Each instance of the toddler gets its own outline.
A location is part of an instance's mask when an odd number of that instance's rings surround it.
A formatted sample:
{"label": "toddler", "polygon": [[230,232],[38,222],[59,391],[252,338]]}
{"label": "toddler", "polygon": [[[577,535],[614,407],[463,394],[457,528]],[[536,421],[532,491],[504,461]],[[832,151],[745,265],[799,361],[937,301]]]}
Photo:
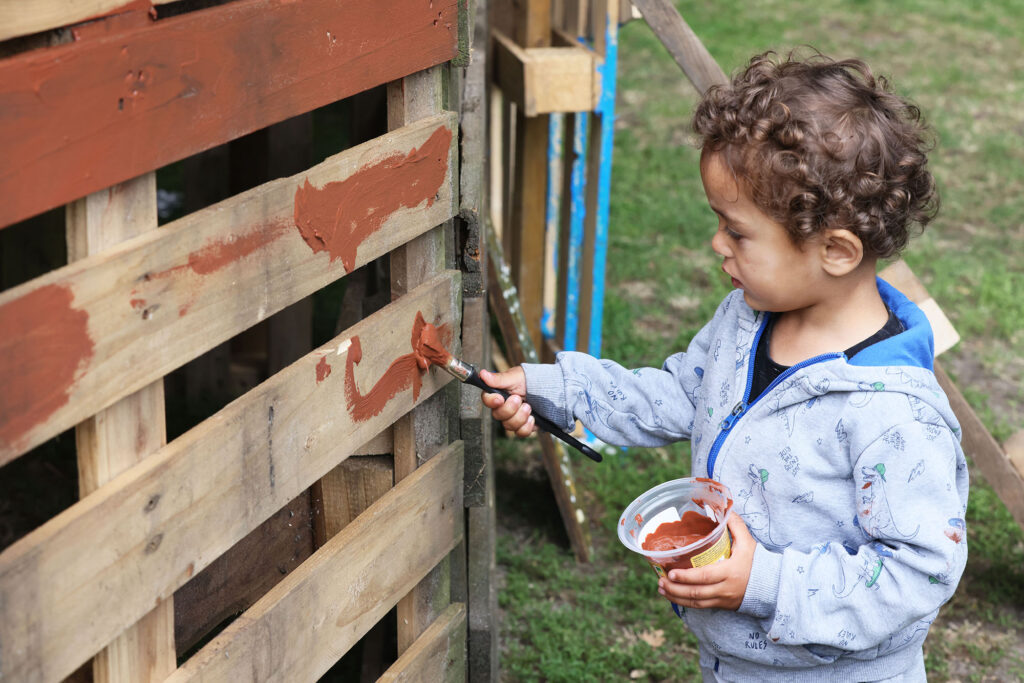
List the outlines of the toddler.
{"label": "toddler", "polygon": [[657,585],[700,641],[700,663],[705,681],[924,681],[922,644],[940,606],[952,596],[965,565],[968,479],[958,423],[932,371],[933,338],[925,315],[901,293],[876,276],[876,263],[899,254],[913,225],[924,226],[935,214],[937,199],[926,159],[926,131],[918,109],[896,94],[861,61],[763,53],[729,84],[708,90],[692,120],[702,148],[700,170],[706,196],[719,224],[710,242],[734,288],[684,352],[669,357],[660,368],[630,369],[580,353],[560,353],[554,365],[524,365],[499,374],[481,372],[486,382],[514,395],[484,394],[483,401],[506,428],[524,437],[534,430],[530,406],[569,429],[577,418],[603,442],[626,446],[656,446],[683,439],[692,441],[692,475],[714,478],[730,488],[735,502],[729,525],[733,539],[732,557],[711,566],[671,571]]}

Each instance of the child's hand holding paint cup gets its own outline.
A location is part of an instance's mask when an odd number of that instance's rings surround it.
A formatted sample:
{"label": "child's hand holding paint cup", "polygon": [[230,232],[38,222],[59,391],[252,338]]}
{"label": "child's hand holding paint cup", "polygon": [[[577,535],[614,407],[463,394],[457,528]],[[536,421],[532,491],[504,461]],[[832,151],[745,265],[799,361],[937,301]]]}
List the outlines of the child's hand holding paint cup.
{"label": "child's hand holding paint cup", "polygon": [[[730,491],[719,482],[702,478],[685,478],[664,483],[647,491],[632,502],[619,518],[618,533],[620,540],[627,548],[644,556],[659,575],[659,592],[676,604],[688,607],[720,607],[736,609],[742,601],[749,574],[755,544],[739,515],[732,515],[732,501]],[[734,550],[742,551],[736,562],[728,562]]]}
{"label": "child's hand holding paint cup", "polygon": [[522,400],[526,393],[525,373],[519,365],[501,373],[494,373],[484,369],[479,370],[480,377],[489,386],[507,391],[511,395],[507,400],[495,393],[483,393],[482,400],[485,406],[491,410],[494,418],[502,423],[503,427],[517,436],[524,437],[531,435],[536,429],[530,406]]}

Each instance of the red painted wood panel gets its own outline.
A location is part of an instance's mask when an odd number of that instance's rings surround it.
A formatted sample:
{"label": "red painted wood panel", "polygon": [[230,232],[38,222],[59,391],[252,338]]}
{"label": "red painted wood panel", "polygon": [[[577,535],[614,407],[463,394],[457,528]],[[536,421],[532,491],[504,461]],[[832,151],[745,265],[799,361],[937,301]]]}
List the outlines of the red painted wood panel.
{"label": "red painted wood panel", "polygon": [[1,227],[295,115],[453,58],[457,50],[457,0],[240,0],[233,3],[172,18],[116,34],[94,35],[75,43],[23,54],[0,62],[0,221]]}

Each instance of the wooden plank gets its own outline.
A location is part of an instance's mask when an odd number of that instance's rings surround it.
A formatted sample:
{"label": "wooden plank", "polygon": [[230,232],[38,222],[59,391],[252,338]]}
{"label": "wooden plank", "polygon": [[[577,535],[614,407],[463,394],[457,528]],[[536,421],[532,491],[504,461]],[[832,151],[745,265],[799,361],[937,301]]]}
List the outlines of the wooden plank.
{"label": "wooden plank", "polygon": [[322,514],[324,525],[320,545],[335,535],[356,518],[366,509],[394,486],[394,463],[391,455],[376,455],[370,456],[350,457],[320,480],[321,498],[323,505]]}
{"label": "wooden plank", "polygon": [[877,274],[884,280],[900,291],[920,307],[925,314],[932,328],[934,339],[934,351],[935,357],[953,347],[961,339],[952,324],[933,298],[926,290],[923,285],[903,260],[893,263]]}
{"label": "wooden plank", "polygon": [[167,679],[171,683],[190,681],[314,681],[367,632],[423,575],[452,549],[463,535],[461,509],[461,442],[457,442],[398,485],[363,513]]}
{"label": "wooden plank", "polygon": [[[35,0],[31,3],[25,3],[18,0],[0,0],[0,41],[59,28],[87,20],[134,11],[145,11],[152,6],[149,1],[113,0]],[[173,2],[177,0],[157,0],[155,4]]]}
{"label": "wooden plank", "polygon": [[[299,175],[270,182],[99,254],[76,262],[0,294],[0,329],[16,332],[0,339],[0,465],[156,379],[261,320],[454,215],[456,208],[452,190],[455,114],[443,114],[416,123],[335,156]],[[339,216],[335,207],[343,202],[350,212]],[[360,201],[345,201],[354,194]]]}
{"label": "wooden plank", "polygon": [[511,260],[514,281],[518,289],[522,313],[534,348],[539,348],[542,337],[540,325],[543,308],[543,289],[547,180],[548,116],[527,117],[519,113],[516,121],[517,137],[515,190],[516,194],[512,209],[512,252]]}
{"label": "wooden plank", "polygon": [[[443,447],[449,440],[446,416],[448,407],[442,394],[399,419],[394,426],[394,473],[396,482],[402,481]],[[397,643],[400,656],[450,602],[450,562],[446,559],[424,576],[423,580],[397,603]],[[444,68],[436,67],[388,84],[388,127],[394,128],[434,114],[444,106],[445,81],[448,75]],[[405,291],[445,266],[447,234],[453,230],[453,223],[447,222],[392,252],[390,265],[392,296],[401,296]],[[456,340],[450,349],[455,355],[461,351]]]}
{"label": "wooden plank", "polygon": [[400,658],[378,679],[378,683],[431,683],[463,680],[462,671],[465,665],[466,621],[466,606],[460,602],[449,606]]}
{"label": "wooden plank", "polygon": [[974,464],[998,495],[1019,525],[1024,527],[1024,477],[1013,465],[1009,458],[989,432],[961,392],[952,381],[940,363],[936,361],[934,370],[940,385],[945,392],[961,427],[961,442],[964,452],[972,458]]}
{"label": "wooden plank", "polygon": [[363,443],[441,388],[451,378],[436,371],[418,374],[412,344],[418,317],[439,326],[456,324],[460,287],[459,274],[452,270],[433,279],[306,356],[0,553],[0,652],[0,679],[24,681],[54,680],[66,675],[193,576],[349,455],[356,444]]}
{"label": "wooden plank", "polygon": [[[174,593],[174,636],[177,653],[183,654],[224,621],[247,609],[310,556],[315,551],[311,514],[311,497],[308,489],[275,513],[192,578]],[[170,670],[165,672],[165,677],[174,671],[176,665],[173,660]]]}
{"label": "wooden plank", "polygon": [[594,53],[578,45],[536,48],[523,48],[515,44],[510,38],[499,31],[493,31],[496,84],[530,117],[545,113],[589,111],[594,108],[600,93],[600,82]]}
{"label": "wooden plank", "polygon": [[516,29],[514,37],[517,43],[525,47],[542,47],[550,45],[552,25],[552,0],[523,0],[517,4]]}
{"label": "wooden plank", "polygon": [[697,36],[681,16],[675,6],[668,0],[633,0],[633,4],[642,14],[644,19],[701,95],[711,86],[729,82],[726,75]]}
{"label": "wooden plank", "polygon": [[434,3],[402,0],[240,0],[217,7],[188,13],[145,26],[17,56],[0,62],[0,111],[8,112],[0,129],[0,197],[0,227],[296,115],[452,58],[458,49],[457,0],[440,0]]}
{"label": "wooden plank", "polygon": [[[523,322],[516,287],[511,281],[510,273],[499,242],[492,228],[488,223],[487,242],[489,252],[489,299],[510,356],[510,362],[517,365],[527,362],[538,363],[538,355]],[[571,461],[561,441],[556,441],[548,433],[538,432],[538,439],[542,448],[542,457],[569,541],[578,562],[587,562],[591,553],[589,530],[586,524],[586,517],[576,493]]]}
{"label": "wooden plank", "polygon": [[[159,379],[84,421],[76,427],[76,441],[80,496],[85,497],[166,444],[163,380]],[[69,261],[86,257],[157,227],[156,179],[154,172],[76,201],[65,209]],[[97,682],[128,683],[163,680],[176,667],[174,633],[174,602],[170,598],[160,602],[138,622],[124,631],[96,656],[93,662],[93,678]]]}

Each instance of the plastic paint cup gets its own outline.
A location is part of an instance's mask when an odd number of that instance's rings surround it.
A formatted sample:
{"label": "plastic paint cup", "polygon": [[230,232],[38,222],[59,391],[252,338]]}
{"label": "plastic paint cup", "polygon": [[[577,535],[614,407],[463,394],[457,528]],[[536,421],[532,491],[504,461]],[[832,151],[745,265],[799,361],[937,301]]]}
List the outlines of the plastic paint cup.
{"label": "plastic paint cup", "polygon": [[[727,529],[727,520],[733,504],[729,490],[722,484],[711,479],[690,477],[665,482],[641,494],[625,510],[619,520],[618,535],[621,542],[629,549],[644,556],[661,577],[672,569],[704,566],[729,558],[731,554],[731,536]],[[641,545],[662,523],[679,521],[688,511],[707,517],[714,526],[713,530],[697,540],[686,545],[666,550],[645,550]]]}

